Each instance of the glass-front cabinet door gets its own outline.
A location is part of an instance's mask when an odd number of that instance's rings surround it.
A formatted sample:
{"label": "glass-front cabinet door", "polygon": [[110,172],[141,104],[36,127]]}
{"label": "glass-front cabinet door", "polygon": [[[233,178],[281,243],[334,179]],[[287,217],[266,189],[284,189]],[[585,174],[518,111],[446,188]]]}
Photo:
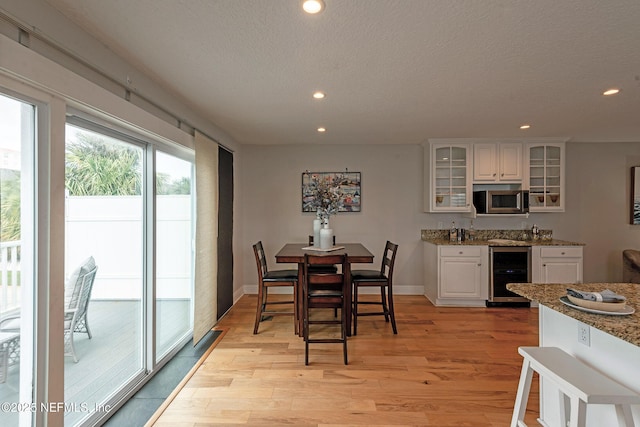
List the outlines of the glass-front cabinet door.
{"label": "glass-front cabinet door", "polygon": [[428,212],[442,212],[469,211],[470,207],[471,176],[470,169],[469,146],[462,144],[457,145],[442,143],[436,143],[427,148],[430,152],[428,167],[430,171],[426,194],[425,207]]}
{"label": "glass-front cabinet door", "polygon": [[528,146],[529,178],[529,203],[531,211],[564,211],[564,144],[543,144],[537,145],[533,144]]}

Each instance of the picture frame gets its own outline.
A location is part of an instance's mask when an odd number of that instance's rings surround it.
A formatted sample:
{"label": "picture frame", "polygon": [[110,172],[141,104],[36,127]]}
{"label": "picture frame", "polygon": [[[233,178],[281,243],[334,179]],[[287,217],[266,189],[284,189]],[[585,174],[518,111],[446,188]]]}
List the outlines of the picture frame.
{"label": "picture frame", "polygon": [[329,185],[335,185],[338,191],[339,197],[339,206],[337,210],[338,213],[361,212],[361,173],[348,171],[340,172],[312,172],[306,171],[302,173],[302,204],[301,202],[302,212],[316,212],[316,207],[319,202],[314,192],[315,187],[314,182],[323,182]]}
{"label": "picture frame", "polygon": [[630,224],[635,225],[640,225],[640,166],[631,167],[631,175],[630,210]]}

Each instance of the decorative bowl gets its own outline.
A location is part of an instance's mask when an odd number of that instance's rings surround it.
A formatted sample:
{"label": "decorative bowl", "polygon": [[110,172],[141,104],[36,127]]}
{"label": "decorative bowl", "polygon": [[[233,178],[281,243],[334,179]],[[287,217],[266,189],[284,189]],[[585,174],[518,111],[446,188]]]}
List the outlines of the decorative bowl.
{"label": "decorative bowl", "polygon": [[581,307],[603,311],[616,312],[624,310],[626,305],[624,301],[620,302],[601,302],[586,300],[567,295],[570,302]]}

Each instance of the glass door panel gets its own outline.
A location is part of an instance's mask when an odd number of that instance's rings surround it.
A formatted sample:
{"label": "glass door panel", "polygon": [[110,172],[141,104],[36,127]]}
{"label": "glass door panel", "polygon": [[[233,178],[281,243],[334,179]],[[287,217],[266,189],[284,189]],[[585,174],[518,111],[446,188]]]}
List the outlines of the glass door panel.
{"label": "glass door panel", "polygon": [[156,151],[156,158],[156,340],[156,361],[158,361],[192,331],[193,249],[193,238],[192,163],[162,152]]}
{"label": "glass door panel", "polygon": [[562,162],[561,155],[561,148],[557,146],[543,146],[530,146],[529,153],[529,175],[530,207],[535,208],[557,208],[561,206],[561,166]]}
{"label": "glass door panel", "polygon": [[[126,387],[134,378],[144,373],[143,295],[145,254],[144,235],[143,167],[144,151],[140,146],[104,134],[67,124],[66,129],[66,174],[65,178],[67,194],[65,216],[65,330],[65,359],[64,363],[65,403],[71,408],[89,408],[89,410],[71,410],[65,413],[65,425],[75,425]],[[85,311],[86,315],[80,319],[73,314]],[[95,276],[91,276],[94,263],[97,268]]]}
{"label": "glass door panel", "polygon": [[[0,401],[4,404],[28,404],[32,402],[33,389],[34,333],[34,317],[33,313],[35,273],[34,268],[34,190],[35,106],[0,95],[0,369]],[[2,410],[0,414],[0,426],[32,425],[30,411]]]}
{"label": "glass door panel", "polygon": [[448,210],[448,208],[466,208],[468,191],[467,180],[467,147],[444,146],[435,148],[435,202],[435,208],[439,210]]}

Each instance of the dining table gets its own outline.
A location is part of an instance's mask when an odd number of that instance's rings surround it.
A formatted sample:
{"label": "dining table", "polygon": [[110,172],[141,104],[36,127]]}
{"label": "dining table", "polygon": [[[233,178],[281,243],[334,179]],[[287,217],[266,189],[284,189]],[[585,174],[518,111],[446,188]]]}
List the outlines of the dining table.
{"label": "dining table", "polygon": [[[317,256],[338,255],[347,255],[347,262],[350,272],[352,263],[373,263],[374,259],[374,255],[361,243],[340,243],[329,249],[311,248],[308,243],[287,243],[275,254],[276,263],[295,263],[298,265],[297,298],[298,313],[303,313],[303,294],[302,290],[303,282],[304,258],[305,254],[312,254]],[[346,305],[347,336],[351,336],[352,308],[351,300],[352,290],[351,283],[347,283],[344,290]],[[301,314],[297,320],[299,334],[302,335],[303,331],[303,320]]]}

